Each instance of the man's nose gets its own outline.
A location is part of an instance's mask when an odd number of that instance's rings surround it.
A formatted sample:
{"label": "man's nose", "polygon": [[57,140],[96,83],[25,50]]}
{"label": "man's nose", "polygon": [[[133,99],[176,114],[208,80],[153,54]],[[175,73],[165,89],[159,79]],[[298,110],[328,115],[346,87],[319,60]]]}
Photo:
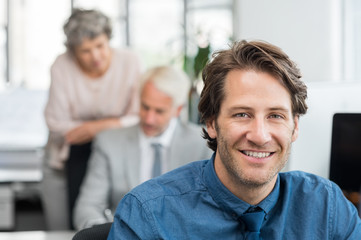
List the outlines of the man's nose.
{"label": "man's nose", "polygon": [[148,124],[152,124],[154,123],[156,118],[155,113],[154,111],[150,110],[146,111],[146,112],[144,116],[144,122]]}
{"label": "man's nose", "polygon": [[247,140],[251,141],[252,142],[258,146],[262,146],[269,142],[271,139],[271,135],[269,131],[269,128],[266,122],[262,119],[255,119],[251,122],[253,123],[250,123],[247,135]]}

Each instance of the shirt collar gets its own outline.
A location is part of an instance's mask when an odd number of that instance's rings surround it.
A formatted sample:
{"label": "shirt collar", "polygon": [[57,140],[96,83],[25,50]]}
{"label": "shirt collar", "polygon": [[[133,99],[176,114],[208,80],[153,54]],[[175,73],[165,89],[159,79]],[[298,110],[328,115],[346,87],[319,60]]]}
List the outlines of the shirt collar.
{"label": "shirt collar", "polygon": [[214,153],[206,166],[203,174],[203,178],[206,185],[212,197],[217,204],[227,212],[231,213],[233,217],[238,219],[239,216],[245,212],[250,208],[259,207],[261,208],[268,214],[275,205],[279,197],[280,187],[280,181],[278,176],[274,189],[272,191],[262,202],[255,206],[249,204],[238,198],[223,185],[217,176],[215,172],[214,165],[215,153]]}
{"label": "shirt collar", "polygon": [[141,129],[142,128],[139,128],[139,132],[140,138],[142,142],[156,143],[160,143],[163,147],[168,147],[170,144],[172,137],[177,125],[178,121],[178,119],[176,118],[172,118],[169,123],[168,127],[166,129],[161,135],[154,137],[149,137],[145,135]]}

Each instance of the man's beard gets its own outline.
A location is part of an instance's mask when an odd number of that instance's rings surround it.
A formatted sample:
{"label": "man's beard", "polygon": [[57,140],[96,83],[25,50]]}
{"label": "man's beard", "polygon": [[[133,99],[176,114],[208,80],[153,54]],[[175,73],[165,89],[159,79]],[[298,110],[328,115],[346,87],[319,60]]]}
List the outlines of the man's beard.
{"label": "man's beard", "polygon": [[[279,161],[275,166],[268,170],[266,177],[263,179],[249,178],[239,164],[236,164],[239,160],[232,156],[231,149],[236,149],[235,146],[231,146],[227,141],[222,134],[216,121],[215,126],[217,133],[217,150],[220,156],[220,160],[221,160],[231,178],[234,182],[245,186],[249,188],[260,188],[268,183],[273,180],[276,175],[281,171],[286,164],[290,154],[291,150],[291,142],[289,144],[286,151],[282,157],[277,161]],[[260,147],[255,145],[256,148],[260,149]]]}

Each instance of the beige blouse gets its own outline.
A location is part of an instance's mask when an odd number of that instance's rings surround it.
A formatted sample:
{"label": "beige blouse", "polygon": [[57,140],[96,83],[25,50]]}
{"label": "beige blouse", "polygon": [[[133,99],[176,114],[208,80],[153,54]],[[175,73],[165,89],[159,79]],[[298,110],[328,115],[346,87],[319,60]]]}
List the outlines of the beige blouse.
{"label": "beige blouse", "polygon": [[141,70],[139,58],[134,53],[129,50],[120,50],[112,49],[113,53],[110,67],[102,77],[96,79],[87,77],[80,69],[70,53],[65,53],[57,57],[51,68],[51,82],[48,100],[45,110],[45,117],[47,125],[49,129],[49,137],[46,157],[51,167],[59,169],[63,169],[64,161],[67,160],[69,147],[65,144],[63,136],[70,130],[78,126],[84,121],[94,120],[111,117],[119,117],[122,126],[125,127],[134,124],[138,121],[139,97],[138,89],[139,85],[139,78]]}

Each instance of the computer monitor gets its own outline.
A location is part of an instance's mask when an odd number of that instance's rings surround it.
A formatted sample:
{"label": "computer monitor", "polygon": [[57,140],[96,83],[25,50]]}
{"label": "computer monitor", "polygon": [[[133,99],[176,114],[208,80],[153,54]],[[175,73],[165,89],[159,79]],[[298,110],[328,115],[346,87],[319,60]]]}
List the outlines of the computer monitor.
{"label": "computer monitor", "polygon": [[361,185],[361,113],[336,113],[333,117],[331,150],[330,171],[330,179],[340,186],[346,196],[357,206],[359,206]]}

